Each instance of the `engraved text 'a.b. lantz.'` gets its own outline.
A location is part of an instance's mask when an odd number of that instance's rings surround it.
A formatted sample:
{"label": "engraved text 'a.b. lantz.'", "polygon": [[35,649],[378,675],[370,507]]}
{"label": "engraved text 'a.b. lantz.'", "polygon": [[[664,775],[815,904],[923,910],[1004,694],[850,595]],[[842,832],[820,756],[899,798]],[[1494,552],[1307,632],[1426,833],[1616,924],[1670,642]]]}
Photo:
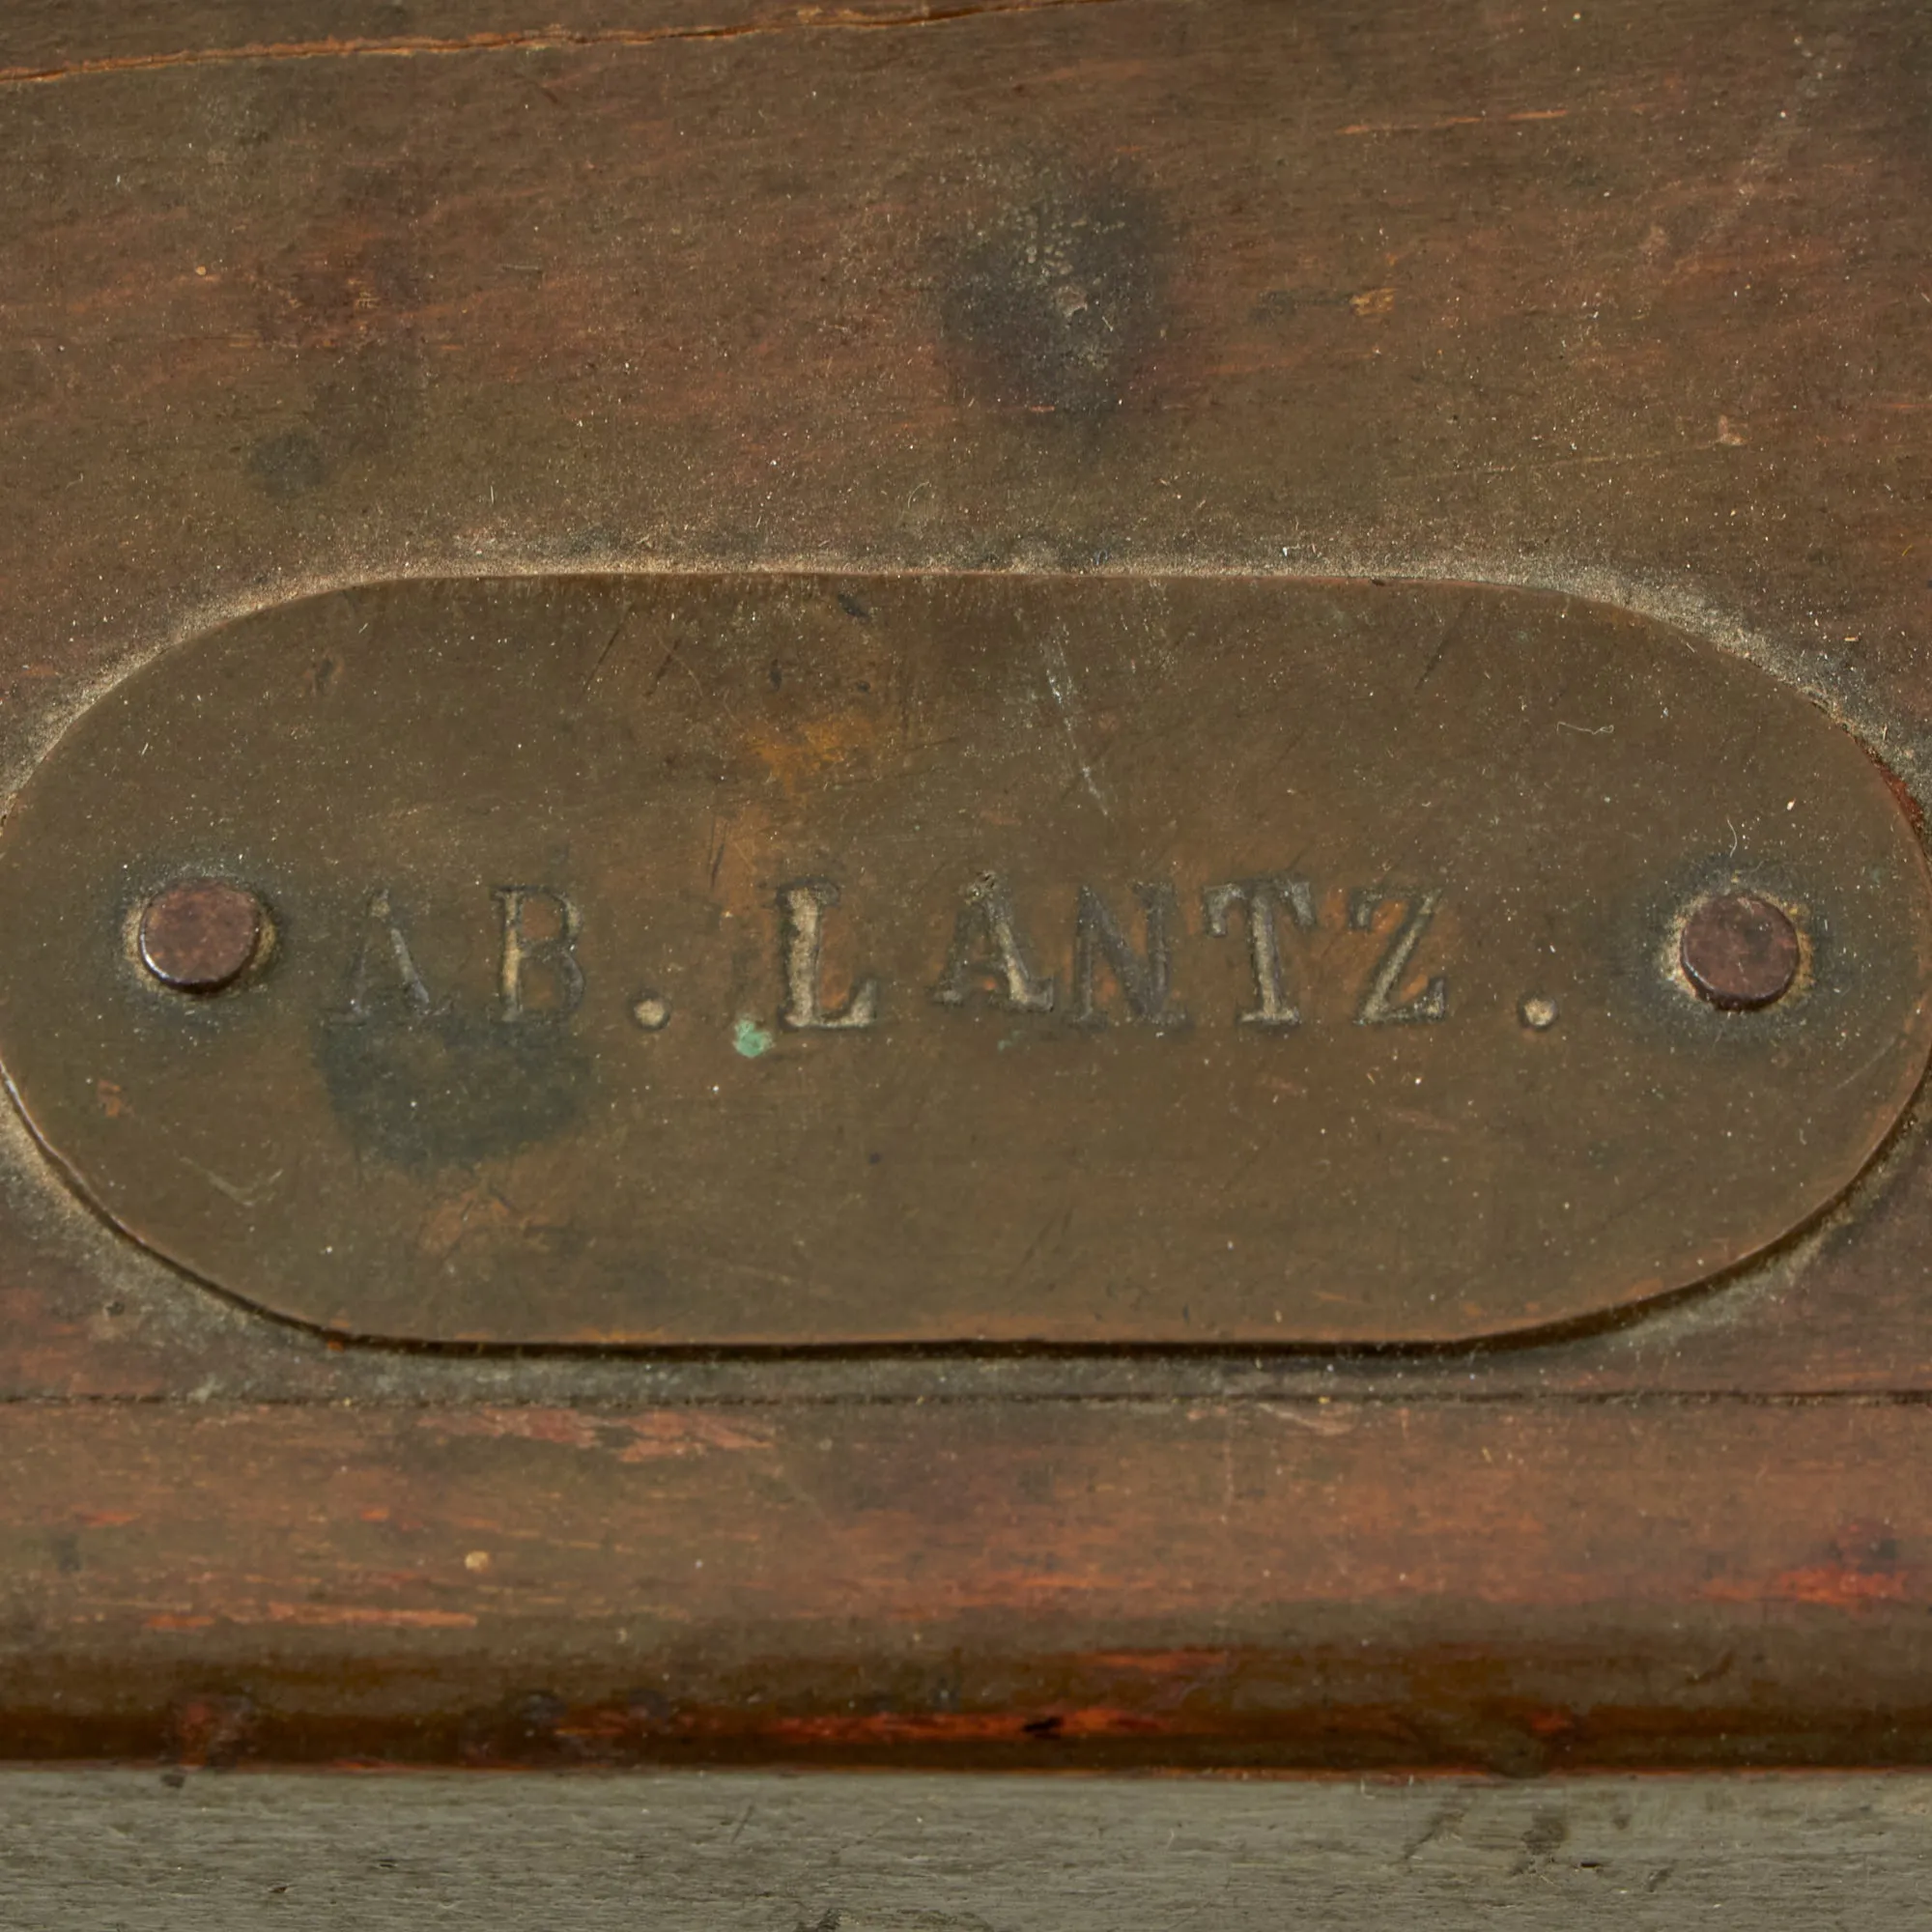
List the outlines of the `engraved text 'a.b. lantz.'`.
{"label": "engraved text 'a.b. lantz.'", "polygon": [[[1100,1029],[1117,1022],[1178,1030],[1191,1023],[1176,967],[1179,942],[1193,936],[1227,942],[1244,952],[1250,995],[1230,1016],[1237,1027],[1264,1032],[1292,1032],[1307,1018],[1294,966],[1296,942],[1317,935],[1324,923],[1314,884],[1290,873],[1264,874],[1209,884],[1199,895],[1199,923],[1188,928],[1179,893],[1169,883],[1136,883],[1122,895],[1083,884],[1072,893],[1070,971],[1044,971],[1044,955],[1003,876],[988,871],[968,883],[958,896],[949,942],[912,1005],[956,1010],[978,1006],[1015,1015],[1057,1015],[1078,1027]],[[1447,973],[1431,970],[1425,947],[1444,895],[1438,888],[1382,886],[1339,895],[1341,929],[1373,937],[1350,1001],[1349,1017],[1363,1026],[1428,1024],[1449,1017],[1450,990]],[[507,1025],[567,1021],[584,1003],[589,987],[578,949],[586,915],[569,894],[545,884],[496,888],[495,1017]],[[788,1033],[857,1034],[876,1028],[898,1000],[880,975],[861,970],[836,994],[826,983],[825,937],[844,895],[836,880],[818,875],[782,883],[774,894],[776,1022]],[[408,915],[387,887],[368,893],[336,1021],[431,1019],[451,1004],[432,989],[410,939]],[[663,994],[625,989],[637,1025],[660,1032],[673,1016]]]}

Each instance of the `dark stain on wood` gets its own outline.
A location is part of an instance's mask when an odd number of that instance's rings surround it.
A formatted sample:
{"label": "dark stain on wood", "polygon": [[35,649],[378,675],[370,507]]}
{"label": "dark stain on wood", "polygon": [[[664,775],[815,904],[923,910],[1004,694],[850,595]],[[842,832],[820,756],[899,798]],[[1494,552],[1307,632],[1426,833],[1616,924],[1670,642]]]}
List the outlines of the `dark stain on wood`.
{"label": "dark stain on wood", "polygon": [[1094,418],[1149,399],[1139,393],[1149,359],[1168,328],[1172,245],[1167,223],[1152,191],[1124,165],[1084,173],[1060,162],[1020,161],[989,169],[1004,196],[960,236],[936,247],[941,290],[941,327],[966,402],[1006,412]]}

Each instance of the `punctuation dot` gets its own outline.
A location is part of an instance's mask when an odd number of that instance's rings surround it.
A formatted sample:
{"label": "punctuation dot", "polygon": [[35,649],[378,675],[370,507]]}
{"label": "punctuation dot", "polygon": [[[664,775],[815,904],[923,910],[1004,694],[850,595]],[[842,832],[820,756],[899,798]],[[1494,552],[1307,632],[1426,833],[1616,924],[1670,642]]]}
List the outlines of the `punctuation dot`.
{"label": "punctuation dot", "polygon": [[1543,995],[1528,995],[1523,998],[1519,1008],[1520,1022],[1530,1030],[1539,1032],[1548,1030],[1556,1024],[1558,1017],[1558,1009],[1554,1000]]}

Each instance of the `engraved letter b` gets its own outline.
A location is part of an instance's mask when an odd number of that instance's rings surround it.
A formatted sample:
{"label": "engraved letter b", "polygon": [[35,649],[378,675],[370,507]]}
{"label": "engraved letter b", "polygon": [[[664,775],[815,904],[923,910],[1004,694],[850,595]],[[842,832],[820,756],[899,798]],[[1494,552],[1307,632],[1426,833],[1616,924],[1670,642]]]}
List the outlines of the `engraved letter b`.
{"label": "engraved letter b", "polygon": [[584,995],[584,976],[574,952],[581,923],[577,908],[563,894],[542,887],[519,886],[498,888],[493,894],[499,910],[501,934],[498,980],[498,1019],[507,1023],[563,1019],[578,1009]]}

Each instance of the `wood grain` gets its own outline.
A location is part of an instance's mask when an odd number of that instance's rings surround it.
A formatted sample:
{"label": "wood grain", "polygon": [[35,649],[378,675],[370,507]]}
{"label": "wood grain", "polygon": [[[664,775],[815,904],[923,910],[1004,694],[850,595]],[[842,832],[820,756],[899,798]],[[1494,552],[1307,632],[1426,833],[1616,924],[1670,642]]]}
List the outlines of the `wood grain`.
{"label": "wood grain", "polygon": [[[390,59],[327,49],[0,82],[0,155],[14,181],[0,256],[0,526],[12,566],[0,595],[0,780],[14,783],[88,692],[210,618],[323,583],[434,571],[789,564],[1408,571],[1585,589],[1686,623],[1820,696],[1913,781],[1932,697],[1920,639],[1931,573],[1919,553],[1929,368],[1919,268],[1927,148],[1914,82],[1932,55],[1916,12],[1850,0],[1820,10],[1632,3],[1502,22],[1474,10],[1114,0],[857,33],[775,14],[781,31],[702,41],[482,45]],[[0,1386],[24,1396],[454,1394],[469,1371],[352,1354],[234,1314],[97,1231],[17,1134],[0,1155]],[[1492,1357],[1491,1388],[1922,1389],[1932,1378],[1917,1259],[1932,1220],[1932,1177],[1918,1126],[1826,1235],[1677,1314],[1582,1345]],[[0,66],[265,46],[304,30],[285,9],[208,5],[128,11],[34,5],[10,10]],[[535,1400],[623,1393],[598,1366],[522,1365],[495,1380]],[[660,1387],[774,1392],[764,1368],[695,1364]],[[1078,291],[1028,267],[1031,235],[1081,242]],[[380,8],[303,13],[322,39],[376,34]],[[1291,1357],[1238,1374],[1276,1392],[1324,1385]],[[1460,1374],[1413,1362],[1372,1387],[1454,1391]],[[473,36],[529,26],[502,9],[464,14]],[[564,24],[616,32],[626,19],[588,11]]]}
{"label": "wood grain", "polygon": [[[561,7],[575,41],[508,7],[238,6],[22,5],[0,24],[0,787],[10,794],[90,694],[215,618],[322,585],[424,573],[787,566],[1393,573],[1530,584],[1620,600],[1749,656],[1833,710],[1917,797],[1932,765],[1926,513],[1932,373],[1924,246],[1932,32],[1923,10],[1876,0],[1607,0],[1580,9],[1166,0],[969,12],[877,27],[736,6],[652,18],[732,28],[629,44],[627,9]],[[1154,1760],[1509,1765],[1914,1759],[1927,1736],[1925,1413],[1932,1166],[1921,1110],[1838,1216],[1754,1269],[1673,1309],[1550,1345],[1444,1356],[477,1357],[341,1348],[244,1312],[142,1256],[87,1215],[11,1119],[0,1131],[0,1704],[9,1749],[513,1760],[680,1751],[1061,1759],[1079,1748]],[[311,46],[410,33],[476,45]]]}
{"label": "wood grain", "polygon": [[1932,1696],[1932,1522],[1918,1476],[1926,1411],[1915,1405],[1659,1401],[1633,1405],[926,1403],[686,1409],[14,1407],[0,1415],[0,1582],[11,1620],[0,1682],[7,1751],[219,1760],[457,1759],[479,1764],[725,1758],[1053,1764],[1195,1761],[1548,1768],[1707,1762],[1917,1761]]}

